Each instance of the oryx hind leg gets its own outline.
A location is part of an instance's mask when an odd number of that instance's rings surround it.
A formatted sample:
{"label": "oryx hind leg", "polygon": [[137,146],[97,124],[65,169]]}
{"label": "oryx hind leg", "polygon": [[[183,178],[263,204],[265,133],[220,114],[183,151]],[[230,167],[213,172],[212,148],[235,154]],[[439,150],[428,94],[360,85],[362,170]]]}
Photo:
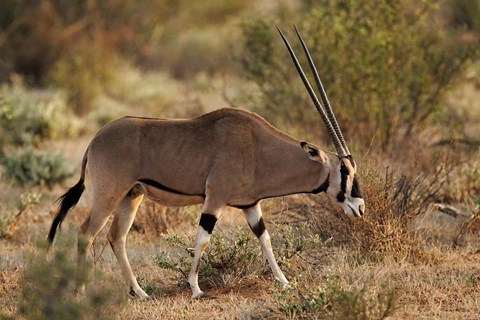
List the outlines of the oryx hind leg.
{"label": "oryx hind leg", "polygon": [[262,216],[262,212],[260,204],[256,204],[256,205],[247,209],[243,209],[244,214],[251,229],[258,239],[263,252],[266,257],[274,275],[276,279],[283,283],[284,285],[288,285],[288,281],[281,270],[277,263],[272,249],[270,237],[268,231],[266,230],[264,222]]}
{"label": "oryx hind leg", "polygon": [[91,247],[95,239],[107,222],[111,214],[117,206],[119,199],[113,196],[109,196],[104,193],[101,197],[96,196],[98,193],[93,193],[93,201],[91,209],[86,219],[80,228],[78,235],[77,275],[77,292],[84,295],[85,287],[85,283],[88,273],[86,262],[87,258],[87,254]]}
{"label": "oryx hind leg", "polygon": [[132,225],[138,208],[143,198],[143,194],[133,189],[132,189],[120,203],[114,215],[113,221],[107,237],[113,250],[125,279],[129,287],[129,291],[130,295],[139,297],[141,299],[146,299],[150,296],[140,287],[132,270],[129,262],[126,250],[126,237]]}

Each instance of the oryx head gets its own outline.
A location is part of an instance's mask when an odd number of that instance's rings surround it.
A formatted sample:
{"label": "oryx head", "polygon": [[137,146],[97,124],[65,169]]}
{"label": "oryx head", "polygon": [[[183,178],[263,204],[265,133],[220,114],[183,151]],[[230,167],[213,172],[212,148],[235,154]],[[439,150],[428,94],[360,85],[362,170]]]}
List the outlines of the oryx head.
{"label": "oryx head", "polygon": [[[332,109],[317,71],[308,49],[297,28],[295,30],[304,50],[322,100],[322,106],[320,103],[288,41],[279,28],[277,28],[282,37],[300,76],[310,96],[326,127],[330,137],[336,149],[337,154],[328,154],[319,161],[324,166],[329,170],[328,178],[323,184],[323,189],[335,203],[339,204],[347,215],[352,216],[362,216],[365,211],[365,204],[360,192],[356,171],[357,167],[355,162],[347,146]],[[308,148],[316,148],[315,146],[302,143],[302,147],[309,153]],[[309,157],[313,156],[310,152]],[[318,155],[320,153],[317,148]]]}

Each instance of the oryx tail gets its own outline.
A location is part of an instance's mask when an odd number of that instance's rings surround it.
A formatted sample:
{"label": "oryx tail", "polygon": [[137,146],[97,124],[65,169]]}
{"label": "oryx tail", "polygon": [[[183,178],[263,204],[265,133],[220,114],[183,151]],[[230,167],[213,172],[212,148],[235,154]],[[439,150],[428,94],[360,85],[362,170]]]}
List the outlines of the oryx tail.
{"label": "oryx tail", "polygon": [[84,183],[86,163],[88,149],[83,158],[82,162],[81,175],[79,181],[72,187],[63,195],[57,199],[57,202],[60,202],[59,209],[53,221],[49,232],[48,237],[49,247],[53,241],[58,227],[60,227],[67,214],[78,202],[82,194],[85,189]]}

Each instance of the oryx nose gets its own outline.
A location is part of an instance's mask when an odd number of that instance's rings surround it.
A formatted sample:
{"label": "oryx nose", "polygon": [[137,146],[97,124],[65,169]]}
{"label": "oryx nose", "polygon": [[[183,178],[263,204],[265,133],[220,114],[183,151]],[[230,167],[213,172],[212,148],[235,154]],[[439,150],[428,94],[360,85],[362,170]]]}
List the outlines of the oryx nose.
{"label": "oryx nose", "polygon": [[365,211],[365,206],[364,204],[360,204],[358,208],[360,216],[363,216]]}

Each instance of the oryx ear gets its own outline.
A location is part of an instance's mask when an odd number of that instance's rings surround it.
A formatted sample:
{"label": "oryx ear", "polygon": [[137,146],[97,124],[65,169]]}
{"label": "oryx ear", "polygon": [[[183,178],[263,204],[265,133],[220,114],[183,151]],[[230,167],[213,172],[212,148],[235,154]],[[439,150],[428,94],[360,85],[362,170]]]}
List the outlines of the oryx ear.
{"label": "oryx ear", "polygon": [[318,162],[325,163],[327,162],[327,159],[324,153],[319,150],[316,146],[306,142],[302,141],[301,146],[304,150],[307,155],[310,159]]}

